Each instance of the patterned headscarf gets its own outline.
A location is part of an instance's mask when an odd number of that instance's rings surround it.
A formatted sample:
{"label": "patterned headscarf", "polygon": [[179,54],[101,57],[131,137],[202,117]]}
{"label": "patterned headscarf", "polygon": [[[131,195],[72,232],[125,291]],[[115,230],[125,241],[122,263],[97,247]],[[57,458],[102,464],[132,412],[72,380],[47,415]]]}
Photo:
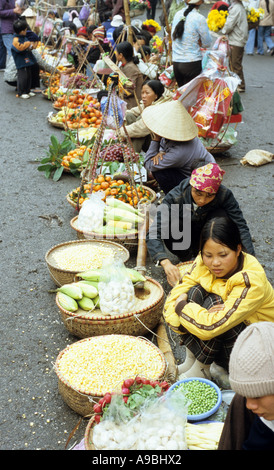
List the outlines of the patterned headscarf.
{"label": "patterned headscarf", "polygon": [[199,191],[203,191],[209,193],[217,193],[218,190],[223,178],[225,171],[220,168],[217,163],[210,163],[206,165],[196,169],[192,173],[190,179],[190,185]]}

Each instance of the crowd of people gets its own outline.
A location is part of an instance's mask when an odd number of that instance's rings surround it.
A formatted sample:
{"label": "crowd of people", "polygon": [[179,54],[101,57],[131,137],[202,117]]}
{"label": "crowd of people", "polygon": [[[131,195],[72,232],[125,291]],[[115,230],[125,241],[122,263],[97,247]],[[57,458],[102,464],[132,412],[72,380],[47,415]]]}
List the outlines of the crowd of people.
{"label": "crowd of people", "polygon": [[[165,303],[163,314],[167,325],[181,337],[185,350],[185,361],[179,365],[180,376],[211,378],[211,367],[214,363],[228,375],[236,396],[228,416],[220,445],[222,449],[274,448],[274,374],[273,349],[274,291],[255,253],[251,234],[241,208],[231,190],[222,184],[224,172],[198,137],[197,125],[182,104],[173,98],[173,93],[161,81],[150,43],[157,31],[154,19],[157,2],[151,0],[147,21],[132,24],[132,43],[125,21],[123,2],[99,1],[97,11],[89,11],[84,21],[76,10],[66,11],[61,19],[55,10],[48,11],[47,19],[51,20],[52,29],[31,27],[23,7],[14,0],[0,0],[0,69],[8,69],[13,62],[14,76],[5,81],[15,87],[18,98],[27,99],[40,92],[40,68],[47,68],[36,50],[37,44],[43,42],[56,49],[61,46],[65,32],[78,41],[72,41],[68,55],[73,69],[92,77],[95,65],[105,53],[112,54],[112,59],[134,85],[124,98],[127,108],[121,135],[124,140],[129,135],[135,151],[144,153],[144,167],[163,193],[163,199],[149,228],[146,239],[148,252],[154,262],[162,267],[171,289]],[[177,88],[185,85],[202,72],[202,50],[210,47],[213,39],[204,16],[198,12],[203,0],[186,0],[169,4],[168,14],[171,19],[172,63]],[[253,55],[256,27],[249,31],[246,12],[241,0],[232,0],[231,3],[217,2],[216,8],[227,8],[228,16],[220,35],[228,40],[231,70],[237,74],[240,80],[238,91],[245,92],[246,86],[242,64],[244,51]],[[257,53],[264,54],[264,41],[273,56],[274,46],[270,34],[274,19],[274,0],[259,0],[266,12],[258,27]],[[182,276],[179,262],[192,261],[188,272]],[[242,417],[241,426],[235,425],[235,415]],[[253,411],[257,419],[250,419],[247,409]],[[189,228],[191,232],[188,244],[184,242]],[[172,262],[174,254],[179,261]]]}

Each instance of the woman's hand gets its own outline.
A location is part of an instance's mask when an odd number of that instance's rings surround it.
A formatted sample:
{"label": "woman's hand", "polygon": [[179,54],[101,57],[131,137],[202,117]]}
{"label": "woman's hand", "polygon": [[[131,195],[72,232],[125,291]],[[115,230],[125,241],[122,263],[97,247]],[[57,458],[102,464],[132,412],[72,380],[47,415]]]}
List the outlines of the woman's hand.
{"label": "woman's hand", "polygon": [[175,308],[176,310],[176,306],[178,305],[178,303],[184,300],[185,301],[187,301],[188,295],[187,297],[187,293],[184,293],[180,295],[175,302]]}
{"label": "woman's hand", "polygon": [[165,259],[160,262],[160,263],[164,270],[167,278],[168,283],[173,287],[181,278],[181,276],[179,268],[171,263],[171,261],[167,259]]}
{"label": "woman's hand", "polygon": [[223,310],[225,308],[224,304],[218,304],[220,305],[216,305],[212,307],[207,311],[211,313],[222,311],[220,310]]}
{"label": "woman's hand", "polygon": [[158,154],[153,157],[152,160],[154,165],[158,165],[159,164],[159,160],[160,162],[163,158],[163,154],[164,156],[165,152],[158,152]]}

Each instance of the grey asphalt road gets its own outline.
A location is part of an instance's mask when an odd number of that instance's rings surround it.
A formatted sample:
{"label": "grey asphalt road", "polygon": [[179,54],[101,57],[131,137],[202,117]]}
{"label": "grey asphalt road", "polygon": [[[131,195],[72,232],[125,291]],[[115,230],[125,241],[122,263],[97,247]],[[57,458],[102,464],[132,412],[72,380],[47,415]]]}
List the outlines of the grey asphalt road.
{"label": "grey asphalt road", "polygon": [[[47,179],[37,170],[38,162],[48,149],[51,134],[61,139],[61,130],[49,126],[46,115],[52,110],[51,103],[40,96],[25,101],[16,99],[14,89],[4,83],[0,74],[1,112],[0,116],[1,180],[1,231],[0,238],[2,287],[1,292],[1,338],[0,359],[1,369],[0,426],[0,450],[64,450],[69,435],[79,420],[79,416],[65,404],[58,392],[54,363],[59,352],[76,340],[68,333],[60,319],[54,295],[47,292],[55,287],[49,276],[44,255],[53,245],[77,238],[70,226],[70,221],[75,214],[74,209],[66,202],[66,194],[78,185],[78,180],[70,175],[64,175],[58,183]],[[227,153],[217,156],[217,162],[225,169],[224,184],[232,189],[241,206],[251,231],[258,259],[264,266],[271,283],[274,279],[273,260],[273,234],[274,230],[273,213],[273,163],[258,167],[242,166],[239,160],[251,149],[261,149],[274,152],[273,102],[274,90],[273,74],[274,58],[267,55],[254,57],[244,56],[244,68],[247,85],[246,93],[241,95],[244,107],[243,122],[237,126],[238,142]],[[147,264],[148,274],[161,282],[167,293],[168,287],[160,268],[155,268],[148,257]],[[82,422],[70,445],[82,438],[87,423]],[[175,356],[180,358],[180,351],[176,348]]]}

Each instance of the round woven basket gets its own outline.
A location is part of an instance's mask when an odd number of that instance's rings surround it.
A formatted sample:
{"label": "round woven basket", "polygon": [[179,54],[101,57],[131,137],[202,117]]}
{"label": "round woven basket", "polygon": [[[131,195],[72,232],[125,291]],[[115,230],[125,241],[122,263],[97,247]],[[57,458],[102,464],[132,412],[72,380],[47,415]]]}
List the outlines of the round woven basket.
{"label": "round woven basket", "polygon": [[[67,346],[64,350],[59,353],[55,363],[55,369],[58,379],[58,390],[64,401],[67,405],[77,413],[86,417],[93,415],[93,404],[108,392],[113,391],[111,390],[105,390],[100,394],[93,393],[88,391],[73,388],[67,379],[61,372],[60,367],[60,362],[64,354],[69,348],[73,347],[76,343],[72,343],[74,344]],[[118,340],[122,336],[127,336],[127,338],[131,338],[133,345],[140,341],[145,341],[147,348],[153,348],[158,357],[160,371],[157,377],[153,377],[157,380],[163,379],[165,375],[167,366],[164,355],[160,349],[152,343],[143,338],[139,338],[125,335],[116,335]],[[92,338],[86,338],[81,340],[76,344],[86,341],[96,341],[96,337]],[[117,376],[117,380],[113,386],[113,390],[122,379]]]}
{"label": "round woven basket", "polygon": [[216,154],[225,152],[229,150],[230,149],[232,145],[230,144],[231,145],[216,146],[210,147],[206,147],[209,153],[210,152],[212,154]]}
{"label": "round woven basket", "polygon": [[93,416],[89,421],[87,426],[85,430],[84,441],[85,449],[88,450],[96,450],[96,449],[93,443],[93,428],[95,424],[95,419]]}
{"label": "round woven basket", "polygon": [[121,259],[124,263],[129,260],[130,255],[127,249],[121,245],[111,241],[97,240],[79,240],[74,241],[70,241],[60,244],[54,246],[46,253],[45,258],[50,275],[55,284],[60,287],[65,284],[74,282],[75,276],[82,270],[75,271],[71,271],[60,268],[56,263],[54,259],[54,254],[58,250],[62,250],[63,247],[70,245],[91,244],[92,248],[101,247],[105,247],[112,248],[114,253],[114,258]]}
{"label": "round woven basket", "polygon": [[138,248],[138,229],[136,232],[129,235],[125,234],[120,234],[117,236],[104,234],[100,234],[95,232],[84,232],[78,228],[77,224],[78,220],[78,216],[75,216],[70,222],[71,227],[77,232],[77,238],[81,240],[82,239],[88,239],[107,240],[111,240],[126,247],[131,254],[136,253]]}
{"label": "round woven basket", "polygon": [[145,335],[157,325],[162,315],[165,297],[162,286],[154,279],[148,278],[144,283],[144,289],[135,289],[135,301],[136,303],[134,311],[125,314],[109,316],[102,315],[100,309],[95,309],[90,313],[79,308],[76,312],[70,312],[61,307],[58,301],[58,293],[56,296],[56,303],[59,309],[61,318],[65,326],[70,333],[75,336],[81,338],[111,334],[126,334],[136,336],[140,336]]}
{"label": "round woven basket", "polygon": [[[143,184],[144,189],[149,192],[151,196],[150,197],[149,202],[152,203],[157,199],[157,195],[156,194],[152,189],[144,185]],[[77,207],[77,203],[72,200],[70,196],[70,194],[67,194],[66,198],[69,204],[76,209]],[[79,206],[81,209],[81,204]]]}
{"label": "round woven basket", "polygon": [[57,122],[50,119],[50,117],[48,117],[48,120],[49,124],[53,126],[54,127],[62,129],[66,129],[66,128],[65,124],[61,122]]}

